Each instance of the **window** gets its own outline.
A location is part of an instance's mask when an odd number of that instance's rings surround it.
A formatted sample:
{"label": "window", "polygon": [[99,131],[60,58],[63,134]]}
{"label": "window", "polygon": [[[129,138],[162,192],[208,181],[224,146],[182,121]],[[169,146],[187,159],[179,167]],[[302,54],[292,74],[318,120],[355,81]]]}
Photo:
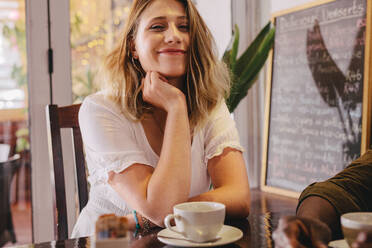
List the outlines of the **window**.
{"label": "window", "polygon": [[120,37],[121,31],[123,29],[130,7],[132,0],[70,0],[70,7],[71,55],[72,80],[73,102],[81,102],[86,96],[95,92],[99,89],[99,84],[102,79],[100,75],[105,56],[109,53]]}

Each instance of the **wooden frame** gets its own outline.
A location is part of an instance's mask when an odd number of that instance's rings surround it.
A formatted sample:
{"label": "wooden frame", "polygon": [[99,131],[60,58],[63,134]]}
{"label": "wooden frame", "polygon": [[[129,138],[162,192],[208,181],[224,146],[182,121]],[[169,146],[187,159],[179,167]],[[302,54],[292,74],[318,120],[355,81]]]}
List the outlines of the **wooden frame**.
{"label": "wooden frame", "polygon": [[366,37],[371,37],[366,40],[365,51],[364,77],[364,84],[363,107],[363,116],[364,116],[362,124],[362,133],[366,134],[362,136],[361,153],[365,153],[367,150],[372,149],[372,142],[371,138],[372,132],[372,71],[370,67],[372,64],[371,44],[372,28],[372,0],[367,0],[367,16]]}
{"label": "wooden frame", "polygon": [[[372,0],[366,0],[366,21],[367,19],[365,40],[364,65],[363,97],[362,110],[362,123],[361,154],[365,153],[371,145],[372,103],[372,71],[369,66],[372,64],[371,48],[372,22],[371,16],[372,12]],[[266,89],[265,112],[264,140],[263,145],[262,171],[261,174],[261,188],[263,191],[298,198],[300,194],[300,192],[293,191],[267,185],[268,150],[269,140],[270,123],[272,91],[271,87],[273,68],[273,49],[269,55],[270,64],[267,70],[267,85]],[[281,16],[325,4],[334,2],[338,0],[319,0],[314,2],[272,14],[271,22],[275,24],[277,18]]]}

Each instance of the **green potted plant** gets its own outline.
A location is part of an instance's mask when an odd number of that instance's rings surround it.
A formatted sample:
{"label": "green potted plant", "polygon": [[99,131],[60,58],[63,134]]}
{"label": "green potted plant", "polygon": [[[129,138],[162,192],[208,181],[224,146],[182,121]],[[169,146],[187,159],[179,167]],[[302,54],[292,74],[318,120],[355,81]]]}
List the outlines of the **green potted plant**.
{"label": "green potted plant", "polygon": [[241,100],[246,96],[248,91],[256,80],[260,71],[264,65],[270,50],[274,42],[275,28],[271,26],[271,22],[269,22],[260,32],[254,40],[238,59],[237,57],[239,41],[239,29],[236,24],[234,28],[234,34],[231,41],[222,58],[227,65],[230,71],[232,80],[231,84],[230,93],[226,98],[226,103],[230,112],[233,112]]}
{"label": "green potted plant", "polygon": [[16,141],[16,152],[21,154],[26,152],[29,151],[30,147],[29,138],[29,129],[27,128],[21,128],[17,130],[15,134],[17,138]]}

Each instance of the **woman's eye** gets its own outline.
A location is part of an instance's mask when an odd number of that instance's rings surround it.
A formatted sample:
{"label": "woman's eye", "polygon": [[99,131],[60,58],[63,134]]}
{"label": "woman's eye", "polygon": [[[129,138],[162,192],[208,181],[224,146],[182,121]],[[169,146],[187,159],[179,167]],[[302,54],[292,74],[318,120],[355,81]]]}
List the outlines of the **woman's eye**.
{"label": "woman's eye", "polygon": [[150,26],[150,30],[159,31],[163,30],[164,28],[164,26],[162,25],[157,25],[159,24]]}
{"label": "woman's eye", "polygon": [[189,29],[189,25],[185,24],[186,25],[181,25],[180,24],[179,29],[183,31],[188,31]]}

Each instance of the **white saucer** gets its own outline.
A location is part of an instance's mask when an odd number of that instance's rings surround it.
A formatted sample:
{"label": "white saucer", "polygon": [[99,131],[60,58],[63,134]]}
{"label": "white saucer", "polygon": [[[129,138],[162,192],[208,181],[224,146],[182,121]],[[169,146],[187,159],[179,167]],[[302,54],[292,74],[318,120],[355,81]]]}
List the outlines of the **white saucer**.
{"label": "white saucer", "polygon": [[348,248],[350,247],[346,241],[347,240],[341,239],[343,240],[337,240],[331,241],[328,245],[329,247],[336,248]]}
{"label": "white saucer", "polygon": [[[213,242],[199,243],[192,242],[185,240],[169,239],[161,237],[158,237],[159,240],[164,243],[170,245],[174,246],[191,247],[203,247],[218,246],[228,244],[236,241],[242,238],[243,234],[241,230],[235,227],[224,225],[218,234],[218,236],[222,238],[217,240]],[[183,236],[168,229],[163,229],[157,234],[160,235],[175,238],[185,239],[184,238]]]}

